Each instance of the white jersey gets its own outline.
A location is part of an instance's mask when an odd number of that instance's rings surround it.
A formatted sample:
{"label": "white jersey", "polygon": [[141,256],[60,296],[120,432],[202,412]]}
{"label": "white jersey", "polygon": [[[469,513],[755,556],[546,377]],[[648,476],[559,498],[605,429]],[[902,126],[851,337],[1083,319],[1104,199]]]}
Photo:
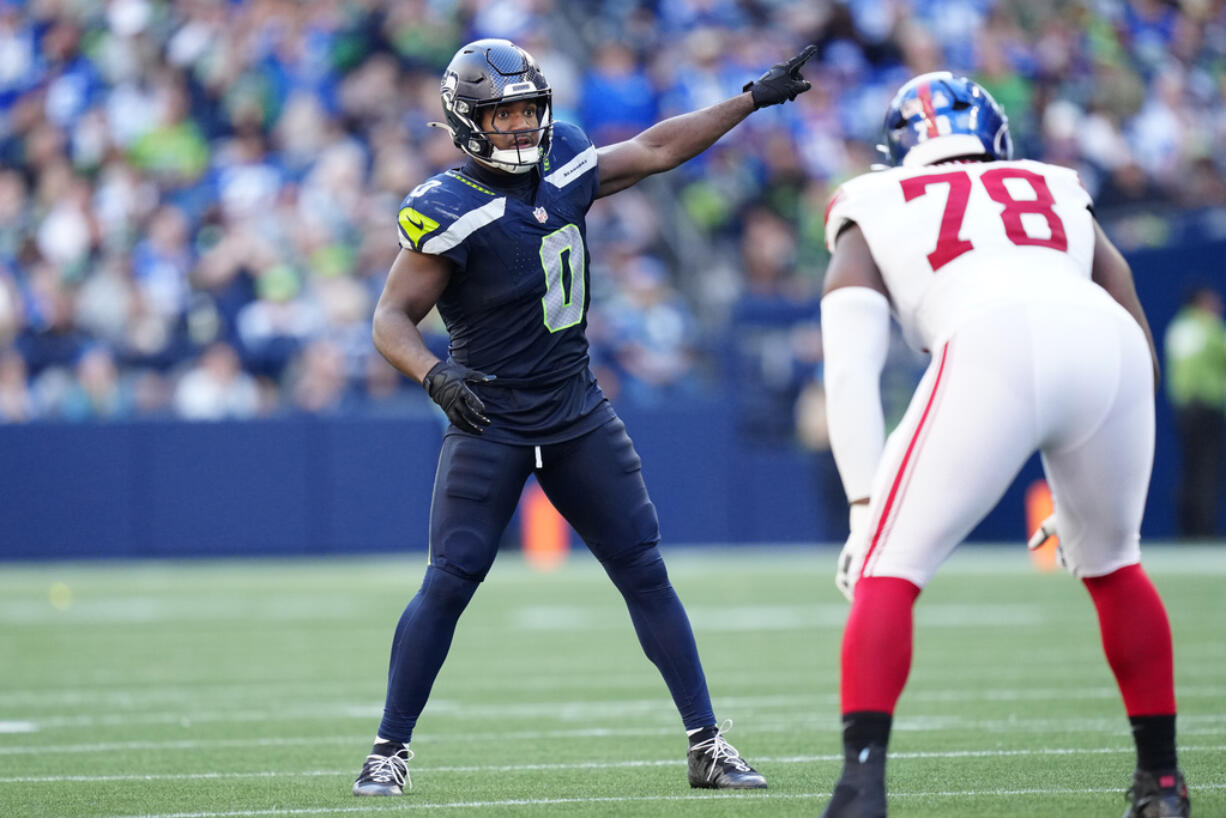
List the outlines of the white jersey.
{"label": "white jersey", "polygon": [[844,184],[831,200],[826,217],[827,244],[832,252],[840,231],[851,222],[859,226],[889,290],[892,309],[909,344],[926,352],[937,348],[954,330],[989,306],[1018,298],[1045,300],[1103,296],[1086,285],[1090,278],[1095,239],[1090,197],[1073,170],[1034,161],[1013,161],[950,163],[914,168],[894,168],[862,175]]}
{"label": "white jersey", "polygon": [[[997,503],[1030,455],[1039,450],[1052,489],[1061,546],[1069,567],[1078,577],[1102,576],[1139,560],[1139,534],[1152,461],[1154,434],[1153,380],[1148,342],[1138,322],[1091,279],[1096,234],[1088,195],[1071,170],[1031,161],[944,164],[871,173],[849,181],[834,197],[827,213],[827,237],[832,250],[839,231],[850,222],[859,226],[886,284],[892,310],[912,345],[931,352],[932,359],[905,415],[883,445],[868,491],[869,502],[859,555],[860,575],[898,577],[923,587],[939,565]],[[846,411],[844,386],[838,379],[828,384],[831,441],[838,458],[855,436],[833,422],[864,410]],[[828,350],[845,356],[858,348],[828,345]]]}

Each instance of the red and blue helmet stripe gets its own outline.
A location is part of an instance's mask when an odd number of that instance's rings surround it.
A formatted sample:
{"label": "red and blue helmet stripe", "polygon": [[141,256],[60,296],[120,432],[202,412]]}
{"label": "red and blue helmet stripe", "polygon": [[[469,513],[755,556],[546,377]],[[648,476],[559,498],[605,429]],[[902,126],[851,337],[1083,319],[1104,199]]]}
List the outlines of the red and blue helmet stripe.
{"label": "red and blue helmet stripe", "polygon": [[[992,159],[1008,159],[1012,157],[1012,142],[1008,129],[1008,120],[1001,108],[984,88],[966,77],[955,76],[949,72],[933,72],[913,78],[899,90],[888,108],[885,119],[885,150],[893,165],[930,163],[963,156],[986,156]],[[909,154],[920,145],[927,145],[914,155],[923,161],[906,161]]]}

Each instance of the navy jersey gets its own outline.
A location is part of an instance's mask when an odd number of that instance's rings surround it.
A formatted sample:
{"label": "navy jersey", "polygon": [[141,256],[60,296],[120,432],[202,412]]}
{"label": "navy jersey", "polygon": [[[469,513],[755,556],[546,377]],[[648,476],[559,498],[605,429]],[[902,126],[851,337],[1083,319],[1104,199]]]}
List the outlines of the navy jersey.
{"label": "navy jersey", "polygon": [[555,123],[549,152],[539,171],[506,179],[474,166],[438,174],[413,190],[402,204],[398,216],[400,245],[407,250],[441,256],[453,263],[453,274],[437,305],[450,336],[450,356],[460,364],[498,377],[493,383],[475,385],[491,421],[484,436],[497,441],[540,444],[569,439],[590,431],[612,415],[590,370],[586,334],[589,282],[585,216],[598,191],[597,150],[579,127]]}

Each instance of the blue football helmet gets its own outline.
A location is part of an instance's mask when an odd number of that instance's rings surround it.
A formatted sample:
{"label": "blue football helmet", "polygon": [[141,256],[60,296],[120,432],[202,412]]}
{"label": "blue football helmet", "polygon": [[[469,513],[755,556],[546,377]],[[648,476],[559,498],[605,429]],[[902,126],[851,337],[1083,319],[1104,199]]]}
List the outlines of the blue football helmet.
{"label": "blue football helmet", "polygon": [[1012,159],[1012,142],[1008,129],[1008,120],[1002,109],[985,89],[972,80],[944,71],[923,74],[907,82],[897,93],[888,108],[884,124],[886,144],[882,147],[893,165],[920,166],[960,157],[986,157],[996,160]]}

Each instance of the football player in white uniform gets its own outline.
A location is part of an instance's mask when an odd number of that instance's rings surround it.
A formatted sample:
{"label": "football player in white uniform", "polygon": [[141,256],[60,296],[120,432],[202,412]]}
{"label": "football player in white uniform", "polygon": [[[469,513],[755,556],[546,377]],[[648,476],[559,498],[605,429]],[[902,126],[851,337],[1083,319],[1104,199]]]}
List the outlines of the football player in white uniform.
{"label": "football player in white uniform", "polygon": [[[1090,197],[1072,170],[1032,161],[1013,161],[1006,116],[986,91],[967,79],[942,72],[915,77],[898,92],[886,114],[886,147],[894,167],[850,180],[836,193],[827,211],[827,239],[832,253],[821,307],[831,444],[850,506],[851,534],[837,562],[837,585],[853,602],[843,637],[841,693],[845,762],[825,818],[878,818],[886,814],[885,757],[893,713],[911,666],[913,604],[938,567],[996,504],[1031,454],[1039,450],[1054,497],[1054,517],[1067,567],[1085,584],[1097,609],[1105,654],[1119,685],[1136,741],[1138,761],[1125,818],[1188,816],[1187,789],[1177,765],[1171,635],[1164,604],[1140,565],[1139,532],[1152,463],[1157,359],[1128,265],[1094,220]],[[903,419],[886,440],[878,390],[892,313],[909,343],[933,356]]]}

